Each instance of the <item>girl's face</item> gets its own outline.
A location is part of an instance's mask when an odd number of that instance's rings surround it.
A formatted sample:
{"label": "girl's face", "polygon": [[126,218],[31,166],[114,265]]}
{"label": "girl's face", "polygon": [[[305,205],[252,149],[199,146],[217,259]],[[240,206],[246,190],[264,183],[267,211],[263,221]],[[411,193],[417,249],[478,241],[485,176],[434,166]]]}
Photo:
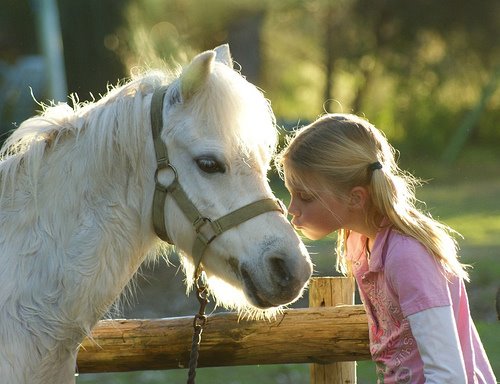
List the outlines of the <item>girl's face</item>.
{"label": "girl's face", "polygon": [[313,195],[303,190],[297,189],[288,184],[285,176],[285,184],[291,195],[291,199],[288,209],[289,214],[292,215],[291,222],[295,229],[301,231],[303,235],[312,240],[318,240],[339,229],[344,228],[349,217],[349,213],[348,204],[328,191],[321,191],[317,192]]}

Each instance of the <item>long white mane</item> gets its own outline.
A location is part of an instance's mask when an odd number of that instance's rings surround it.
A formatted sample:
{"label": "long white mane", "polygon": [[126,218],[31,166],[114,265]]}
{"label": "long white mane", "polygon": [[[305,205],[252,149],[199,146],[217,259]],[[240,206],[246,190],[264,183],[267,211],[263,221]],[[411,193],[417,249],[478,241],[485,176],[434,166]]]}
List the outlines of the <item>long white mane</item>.
{"label": "long white mane", "polygon": [[4,196],[7,188],[15,181],[15,177],[22,164],[27,168],[23,170],[29,177],[33,186],[36,186],[44,156],[50,151],[59,151],[70,139],[73,146],[83,147],[93,155],[79,159],[92,169],[104,169],[108,171],[116,166],[116,151],[124,155],[130,162],[130,166],[143,171],[146,165],[137,161],[144,150],[147,137],[146,133],[148,110],[144,98],[151,94],[153,90],[168,79],[164,73],[157,71],[133,80],[124,85],[113,88],[97,102],[79,103],[76,95],[72,97],[74,107],[64,103],[44,107],[41,114],[25,121],[6,141],[1,150],[0,174],[2,178],[2,196]]}
{"label": "long white mane", "polygon": [[[10,363],[11,368],[32,366],[40,354],[50,361],[55,359],[90,330],[129,281],[146,254],[155,253],[161,244],[147,230],[131,240],[128,232],[149,226],[147,213],[151,205],[144,203],[140,190],[152,176],[153,170],[144,155],[148,140],[149,116],[147,98],[155,88],[168,79],[160,72],[155,72],[113,89],[97,103],[77,104],[72,108],[66,104],[45,107],[43,113],[22,123],[7,140],[1,150],[0,173],[1,186],[0,203],[0,248],[2,264],[0,279],[4,285],[0,293],[0,333],[4,346],[18,350]],[[21,377],[28,377],[35,382],[42,381],[53,367],[39,365],[39,372],[19,372],[19,382],[24,382]],[[114,252],[125,255],[131,251],[131,259],[111,257]],[[129,206],[128,210],[116,209],[117,206]],[[5,342],[9,335],[17,339]]]}

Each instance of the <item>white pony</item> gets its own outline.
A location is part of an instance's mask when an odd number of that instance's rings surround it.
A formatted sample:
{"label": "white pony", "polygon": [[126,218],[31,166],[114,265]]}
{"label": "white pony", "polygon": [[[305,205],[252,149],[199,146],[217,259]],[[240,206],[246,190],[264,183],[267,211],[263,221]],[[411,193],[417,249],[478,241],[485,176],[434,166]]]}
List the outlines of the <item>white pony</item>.
{"label": "white pony", "polygon": [[[178,180],[193,205],[208,218],[217,219],[249,203],[273,197],[266,175],[276,141],[276,130],[270,106],[261,93],[233,69],[228,46],[199,54],[179,75],[151,72],[112,90],[99,101],[72,108],[64,104],[46,108],[42,115],[26,120],[8,139],[1,151],[0,174],[0,382],[10,384],[73,383],[78,345],[119,295],[145,258],[166,244],[154,233],[152,206],[156,180],[169,185],[175,167]],[[280,211],[268,211],[238,224],[218,236],[205,249],[201,264],[208,277],[208,284],[219,303],[230,308],[261,310],[290,303],[299,297],[312,272],[311,262],[304,246]],[[169,238],[181,253],[188,284],[196,266],[190,253],[197,233],[175,200],[167,193],[163,214]],[[168,84],[160,111],[163,121],[161,139],[167,148],[171,166],[158,171],[151,131],[150,110],[153,91]]]}

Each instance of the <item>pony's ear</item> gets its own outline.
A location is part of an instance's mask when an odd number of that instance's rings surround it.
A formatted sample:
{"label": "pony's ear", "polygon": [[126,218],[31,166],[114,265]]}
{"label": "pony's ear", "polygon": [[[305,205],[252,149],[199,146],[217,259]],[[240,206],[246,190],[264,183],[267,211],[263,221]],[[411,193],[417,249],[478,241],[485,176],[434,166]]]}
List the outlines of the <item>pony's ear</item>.
{"label": "pony's ear", "polygon": [[233,68],[233,62],[228,44],[224,44],[214,48],[214,50],[216,54],[216,61],[222,62],[224,64],[230,67],[231,68]]}
{"label": "pony's ear", "polygon": [[201,86],[202,86],[208,77],[212,70],[213,62],[216,55],[214,51],[207,51],[197,55],[183,71],[180,77],[180,88],[182,100],[185,101],[189,99],[196,91]]}

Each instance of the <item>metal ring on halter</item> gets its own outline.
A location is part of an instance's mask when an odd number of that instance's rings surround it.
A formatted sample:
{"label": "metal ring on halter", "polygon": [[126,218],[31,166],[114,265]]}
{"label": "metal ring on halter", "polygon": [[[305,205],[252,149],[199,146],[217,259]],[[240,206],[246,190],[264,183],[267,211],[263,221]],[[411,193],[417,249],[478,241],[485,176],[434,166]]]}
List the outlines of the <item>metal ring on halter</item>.
{"label": "metal ring on halter", "polygon": [[165,189],[169,186],[166,186],[160,183],[158,179],[158,175],[159,171],[166,169],[164,168],[169,168],[173,171],[174,175],[174,177],[171,184],[176,180],[178,179],[178,174],[176,168],[170,163],[163,163],[166,164],[160,167],[160,159],[158,162],[158,166],[155,171],[154,177],[155,183],[157,187],[160,187],[160,189]]}

